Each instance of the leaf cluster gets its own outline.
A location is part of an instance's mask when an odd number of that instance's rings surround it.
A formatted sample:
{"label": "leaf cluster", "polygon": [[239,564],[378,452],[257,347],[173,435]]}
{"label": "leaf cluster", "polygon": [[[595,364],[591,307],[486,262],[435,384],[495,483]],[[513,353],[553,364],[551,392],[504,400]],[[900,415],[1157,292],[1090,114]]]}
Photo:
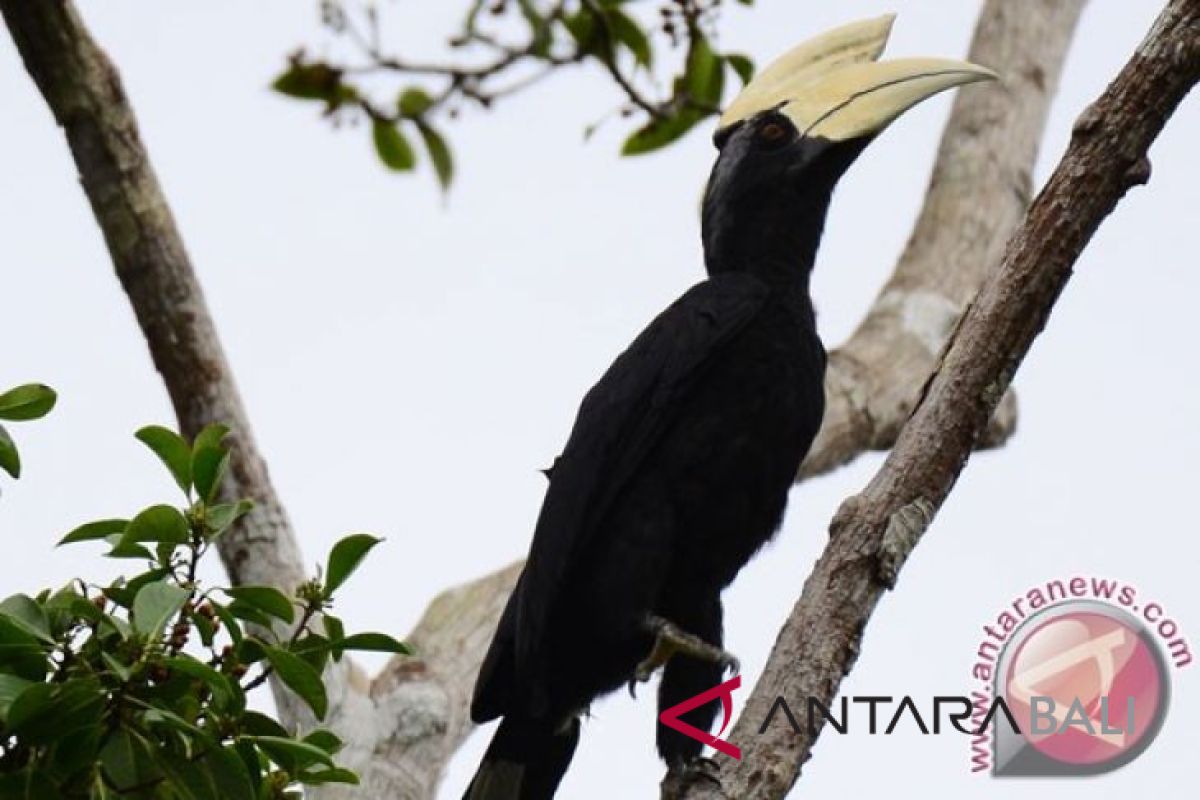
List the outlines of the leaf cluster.
{"label": "leaf cluster", "polygon": [[59,545],[99,541],[107,546],[106,556],[141,565],[133,574],[100,587],[82,580],[32,596],[16,594],[0,602],[0,798],[133,798],[139,800],[262,800],[300,797],[299,786],[336,782],[357,783],[356,775],[334,761],[342,742],[329,730],[289,731],[271,717],[247,708],[247,694],[274,674],[306,703],[319,721],[327,715],[328,702],[321,674],[328,662],[356,649],[407,654],[406,645],[383,633],[347,634],[341,621],[330,613],[334,595],[381,539],[363,533],[344,537],[331,550],[322,575],[287,593],[271,586],[205,587],[196,579],[198,562],[254,508],[250,501],[219,502],[221,483],[230,458],[225,425],[211,425],[190,441],[167,428],[151,426],[135,434],[157,455],[185,496],[185,505],[152,505],[125,519],[104,519],[81,525],[64,536]]}
{"label": "leaf cluster", "polygon": [[[291,54],[288,68],[271,84],[276,91],[297,99],[322,103],[324,113],[337,121],[367,119],[375,152],[386,167],[397,172],[413,171],[423,150],[444,190],[454,178],[454,155],[442,131],[441,117],[455,117],[466,102],[484,108],[572,65],[597,68],[614,82],[624,98],[621,116],[643,118],[640,126],[623,142],[622,155],[651,153],[678,140],[698,124],[721,110],[727,71],[745,83],[753,76],[754,65],[745,55],[721,52],[715,45],[715,22],[721,0],[657,0],[657,14],[641,13],[633,7],[652,3],[635,0],[470,0],[461,29],[447,44],[463,60],[446,63],[421,63],[389,53],[382,44],[376,7],[369,2],[359,13],[351,7],[353,0],[320,0],[325,26],[351,42],[361,57],[350,63],[310,57],[303,49]],[[655,75],[666,47],[683,49],[682,65],[663,85]],[[367,87],[376,85],[381,75],[404,81],[390,98],[381,99]],[[742,5],[752,5],[753,0],[737,0]]]}

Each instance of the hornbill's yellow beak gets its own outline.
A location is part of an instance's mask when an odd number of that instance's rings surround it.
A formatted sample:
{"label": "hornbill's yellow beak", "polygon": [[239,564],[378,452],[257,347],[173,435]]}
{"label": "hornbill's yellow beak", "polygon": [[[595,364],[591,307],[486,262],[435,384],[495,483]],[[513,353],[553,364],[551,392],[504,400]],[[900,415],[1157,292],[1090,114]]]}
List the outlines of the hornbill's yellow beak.
{"label": "hornbill's yellow beak", "polygon": [[720,117],[718,131],[773,108],[790,118],[802,135],[840,141],[876,134],[911,107],[940,91],[964,84],[997,78],[991,70],[964,61],[928,58],[910,58],[877,62],[886,44],[895,16],[890,14],[878,18],[856,22],[831,30],[793,48],[756,75]]}

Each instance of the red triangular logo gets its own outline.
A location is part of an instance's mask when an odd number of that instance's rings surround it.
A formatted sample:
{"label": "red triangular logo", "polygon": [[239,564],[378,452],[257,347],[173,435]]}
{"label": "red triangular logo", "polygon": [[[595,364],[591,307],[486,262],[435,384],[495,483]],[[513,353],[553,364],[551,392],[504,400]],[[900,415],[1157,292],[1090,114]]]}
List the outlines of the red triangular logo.
{"label": "red triangular logo", "polygon": [[680,716],[717,698],[721,699],[724,717],[718,736],[723,733],[731,720],[732,710],[732,691],[741,687],[741,675],[736,675],[732,679],[661,712],[659,719],[661,723],[689,737],[699,741],[736,760],[740,760],[742,750],[730,743],[680,720]]}

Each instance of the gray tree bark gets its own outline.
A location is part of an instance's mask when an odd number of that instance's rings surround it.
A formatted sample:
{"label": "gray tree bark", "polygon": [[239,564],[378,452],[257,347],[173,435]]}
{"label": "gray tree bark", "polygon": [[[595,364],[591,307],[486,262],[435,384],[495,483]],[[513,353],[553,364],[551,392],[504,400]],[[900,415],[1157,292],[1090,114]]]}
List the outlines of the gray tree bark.
{"label": "gray tree bark", "polygon": [[[867,450],[889,447],[908,414],[946,336],[1020,217],[1029,193],[1029,177],[1058,73],[1083,0],[988,0],[980,19],[971,56],[1006,75],[1005,85],[962,92],[955,103],[922,213],[904,257],[858,332],[831,356],[828,419],[800,477],[821,474]],[[69,0],[0,0],[0,10],[30,73],[64,132],[118,275],[134,309],[185,432],[193,433],[214,420],[232,424],[237,434],[229,494],[256,498],[258,509],[221,549],[232,582],[293,587],[305,574],[295,535],[267,474],[199,284],[143,144],[115,68],[92,39]],[[470,730],[466,706],[475,672],[518,569],[516,565],[440,595],[409,637],[421,655],[395,660],[372,681],[343,659],[343,667],[328,675],[332,724],[349,743],[344,759],[364,776],[358,797],[432,797],[445,765]],[[1013,429],[1016,409],[1008,398],[980,444],[998,444]],[[284,720],[301,725],[308,720],[300,705],[276,687]]]}
{"label": "gray tree bark", "polygon": [[765,669],[730,736],[743,748],[740,762],[723,759],[729,770],[719,786],[703,780],[682,787],[673,775],[664,780],[663,798],[777,800],[791,791],[822,727],[819,719],[813,732],[779,723],[757,734],[775,698],[814,698],[830,706],[841,681],[854,664],[870,616],[885,591],[895,585],[900,570],[952,488],[1035,337],[1042,331],[1082,249],[1127,191],[1151,177],[1147,151],[1181,101],[1200,78],[1200,0],[1171,0],[1125,67],[1097,101],[1078,118],[1068,150],[959,323],[886,461],[862,492],[845,501],[830,524],[830,540],[779,635]]}

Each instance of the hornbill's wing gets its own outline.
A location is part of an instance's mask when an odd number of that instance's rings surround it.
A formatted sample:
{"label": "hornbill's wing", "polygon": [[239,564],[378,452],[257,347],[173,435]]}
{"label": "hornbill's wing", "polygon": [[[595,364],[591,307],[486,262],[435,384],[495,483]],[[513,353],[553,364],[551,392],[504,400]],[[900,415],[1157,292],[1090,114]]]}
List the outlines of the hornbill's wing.
{"label": "hornbill's wing", "polygon": [[679,404],[725,344],[754,318],[770,293],[762,281],[743,273],[721,273],[693,287],[654,320],[617,359],[584,398],[565,449],[555,463],[523,573],[506,608],[476,684],[471,717],[480,722],[507,713],[514,700],[524,707],[537,707],[539,653],[548,616],[563,580],[617,498],[678,412]]}

